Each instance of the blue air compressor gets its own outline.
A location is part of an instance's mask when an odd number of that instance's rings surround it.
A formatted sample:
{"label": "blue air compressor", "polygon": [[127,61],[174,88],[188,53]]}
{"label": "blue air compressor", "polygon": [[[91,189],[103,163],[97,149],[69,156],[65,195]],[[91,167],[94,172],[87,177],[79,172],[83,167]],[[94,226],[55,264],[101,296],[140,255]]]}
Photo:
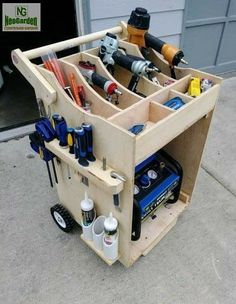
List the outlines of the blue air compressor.
{"label": "blue air compressor", "polygon": [[136,166],[135,171],[134,194],[133,216],[132,229],[132,234],[131,238],[134,242],[140,238],[142,222],[150,216],[152,216],[159,206],[163,204],[173,204],[178,200],[182,182],[183,172],[181,165],[166,152],[164,150],[160,150]]}

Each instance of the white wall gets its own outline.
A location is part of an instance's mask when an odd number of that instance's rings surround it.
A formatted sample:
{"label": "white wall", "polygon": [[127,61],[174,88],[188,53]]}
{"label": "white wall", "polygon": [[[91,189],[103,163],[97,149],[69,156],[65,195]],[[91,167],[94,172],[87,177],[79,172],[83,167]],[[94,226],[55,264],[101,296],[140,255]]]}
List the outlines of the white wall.
{"label": "white wall", "polygon": [[167,42],[179,46],[182,28],[183,16],[183,12],[185,5],[185,0],[151,0],[147,1],[135,0],[90,0],[91,29],[92,32],[94,32],[114,26],[120,21],[127,21],[132,10],[138,7],[143,7],[147,9],[151,16],[150,27],[150,33],[161,38]]}

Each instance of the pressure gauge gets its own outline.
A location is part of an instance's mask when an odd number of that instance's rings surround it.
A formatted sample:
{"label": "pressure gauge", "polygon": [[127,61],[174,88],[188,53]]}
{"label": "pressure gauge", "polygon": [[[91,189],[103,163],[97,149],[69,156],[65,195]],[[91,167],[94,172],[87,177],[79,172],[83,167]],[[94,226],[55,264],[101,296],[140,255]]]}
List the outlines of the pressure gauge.
{"label": "pressure gauge", "polygon": [[137,195],[140,191],[139,187],[136,185],[134,185],[134,195]]}
{"label": "pressure gauge", "polygon": [[157,179],[158,175],[156,171],[152,170],[149,170],[147,173],[147,174],[149,178],[155,180],[153,179]]}
{"label": "pressure gauge", "polygon": [[144,189],[149,187],[151,184],[151,182],[149,176],[147,174],[143,174],[140,178],[139,181],[142,187],[143,189],[144,187]]}

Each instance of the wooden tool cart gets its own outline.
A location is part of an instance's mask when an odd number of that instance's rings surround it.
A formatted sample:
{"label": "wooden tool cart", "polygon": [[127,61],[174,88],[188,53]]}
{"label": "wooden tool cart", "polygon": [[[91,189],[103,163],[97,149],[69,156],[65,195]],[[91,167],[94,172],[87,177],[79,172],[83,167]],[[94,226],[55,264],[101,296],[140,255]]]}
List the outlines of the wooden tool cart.
{"label": "wooden tool cart", "polygon": [[[85,190],[94,201],[97,214],[107,216],[111,211],[119,224],[119,261],[127,267],[131,266],[141,255],[146,255],[168,232],[176,223],[178,217],[188,205],[191,199],[208,131],[219,90],[221,78],[189,68],[176,68],[176,79],[168,87],[162,87],[165,80],[170,79],[169,66],[157,52],[151,51],[150,58],[163,72],[157,75],[160,85],[155,84],[143,77],[139,83],[138,88],[148,97],[144,98],[126,89],[131,74],[124,69],[117,67],[114,77],[108,72],[98,56],[98,49],[95,48],[60,59],[61,64],[65,73],[73,72],[76,76],[76,81],[84,87],[87,98],[91,103],[91,113],[87,112],[73,102],[61,87],[54,74],[41,66],[35,65],[30,60],[38,57],[50,49],[56,52],[100,39],[108,32],[117,34],[121,45],[130,54],[142,56],[137,46],[126,42],[127,34],[125,23],[121,22],[118,26],[99,32],[61,42],[24,52],[17,49],[12,52],[12,59],[15,65],[35,89],[36,97],[42,100],[47,114],[58,113],[64,117],[68,126],[75,127],[85,122],[93,124],[94,150],[97,160],[86,167],[82,167],[74,157],[68,153],[68,149],[62,149],[55,138],[45,146],[56,155],[60,161],[56,165],[58,179],[57,190],[60,202],[70,213],[77,223],[81,224],[80,202],[83,198]],[[181,164],[184,174],[179,200],[168,208],[163,205],[156,211],[156,218],[149,217],[142,225],[141,238],[137,241],[131,241],[132,218],[133,208],[134,174],[135,166],[157,151],[164,147],[164,149]],[[98,73],[117,83],[123,94],[120,98],[118,106],[106,101],[101,91],[96,91],[85,81],[78,68],[78,60],[88,60],[96,65]],[[194,99],[186,94],[191,77],[207,78],[213,81],[214,86]],[[167,100],[177,96],[181,97],[186,104],[177,111],[171,109],[163,105]],[[131,134],[128,130],[131,126],[140,123],[146,124],[146,128],[138,135]],[[127,178],[125,182],[113,178],[109,175],[112,170],[122,173]],[[117,210],[113,203],[113,194],[120,194],[121,211]],[[106,260],[101,252],[96,250],[91,242],[85,242],[103,259],[110,265],[116,261]],[[102,168],[102,158],[107,160],[107,168],[105,172]],[[67,176],[67,165],[71,169],[71,180]],[[87,178],[88,187],[82,181],[83,177]]]}

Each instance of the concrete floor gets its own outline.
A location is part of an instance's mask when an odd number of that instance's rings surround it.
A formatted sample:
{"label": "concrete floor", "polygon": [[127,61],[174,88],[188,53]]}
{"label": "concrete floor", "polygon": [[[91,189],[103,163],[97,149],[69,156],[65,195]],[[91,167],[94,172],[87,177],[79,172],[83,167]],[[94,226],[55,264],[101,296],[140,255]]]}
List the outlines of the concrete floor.
{"label": "concrete floor", "polygon": [[235,184],[236,172],[235,156],[236,110],[235,98],[236,92],[236,77],[224,81],[214,117],[203,160],[191,205],[180,217],[174,229],[144,258],[140,258],[131,268],[127,269],[117,263],[110,268],[92,252],[79,238],[80,228],[71,234],[66,234],[60,231],[53,222],[48,210],[57,200],[55,192],[49,188],[45,165],[37,158],[26,158],[27,154],[31,153],[27,138],[0,143],[0,195],[1,199],[0,210],[0,272],[0,303],[9,304],[15,303],[20,304],[78,303],[80,304],[97,303],[109,304],[113,303],[184,304],[218,304],[236,304],[236,243],[235,239],[236,223],[236,188]]}

